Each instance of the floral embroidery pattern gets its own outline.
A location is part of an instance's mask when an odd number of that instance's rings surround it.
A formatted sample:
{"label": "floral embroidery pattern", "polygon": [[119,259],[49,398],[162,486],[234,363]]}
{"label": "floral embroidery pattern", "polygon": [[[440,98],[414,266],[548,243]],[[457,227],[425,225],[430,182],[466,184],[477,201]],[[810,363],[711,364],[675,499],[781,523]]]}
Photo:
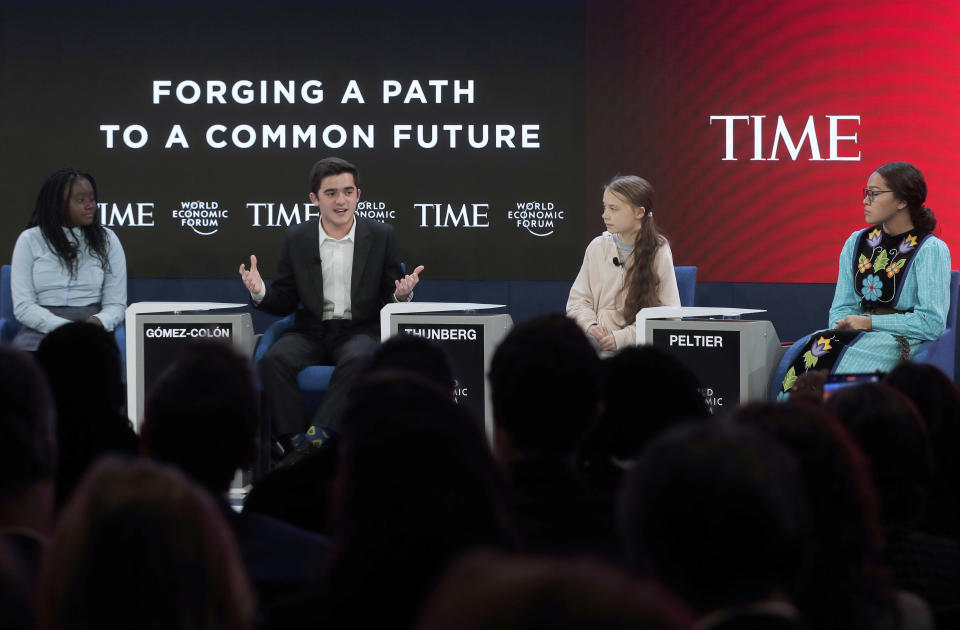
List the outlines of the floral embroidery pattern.
{"label": "floral embroidery pattern", "polygon": [[816,357],[820,357],[824,355],[832,349],[830,342],[830,339],[820,336],[819,338],[811,348],[810,352]]}
{"label": "floral embroidery pattern", "polygon": [[780,393],[786,395],[794,386],[802,374],[814,368],[831,370],[844,351],[845,347],[861,335],[863,331],[853,330],[828,330],[818,332],[810,337],[804,344],[805,351],[795,357],[783,379]]}
{"label": "floral embroidery pattern", "polygon": [[916,236],[912,235],[907,235],[898,247],[898,251],[901,255],[907,253],[914,249],[917,245],[917,240]]}
{"label": "floral embroidery pattern", "polygon": [[874,267],[875,271],[879,272],[886,268],[889,262],[889,258],[886,250],[882,250],[877,257],[874,263]]}
{"label": "floral embroidery pattern", "polygon": [[827,355],[832,348],[831,339],[821,336],[811,345],[809,350],[803,354],[804,367],[808,370],[816,365],[820,357]]}
{"label": "floral embroidery pattern", "polygon": [[[860,233],[852,261],[848,259],[847,273],[853,273],[852,290],[859,296],[861,313],[877,313],[880,306],[895,306],[905,279],[909,272],[911,258],[916,255],[928,234],[917,230],[895,235],[886,234],[880,227],[875,225]],[[821,331],[810,336],[794,357],[782,381],[778,399],[787,397],[799,378],[806,372],[812,369],[832,371],[850,344],[856,343],[864,331],[846,329]]]}
{"label": "floral embroidery pattern", "polygon": [[791,366],[786,374],[784,379],[782,383],[782,388],[783,392],[787,392],[791,390],[795,384],[798,377],[796,373],[795,367]]}
{"label": "floral embroidery pattern", "polygon": [[905,259],[901,259],[896,263],[890,265],[887,269],[887,274],[888,278],[893,278],[894,275],[901,271],[907,261]]}
{"label": "floral embroidery pattern", "polygon": [[870,274],[863,279],[862,284],[862,297],[867,300],[872,301],[876,301],[881,295],[883,284],[879,277],[875,274]]}
{"label": "floral embroidery pattern", "polygon": [[[902,276],[910,260],[916,253],[926,234],[914,231],[898,235],[888,235],[877,225],[863,232],[856,250],[853,267],[855,291],[861,299],[861,308],[871,311],[879,305],[892,305],[896,302],[903,281]],[[885,272],[887,280],[883,280],[883,272]]]}

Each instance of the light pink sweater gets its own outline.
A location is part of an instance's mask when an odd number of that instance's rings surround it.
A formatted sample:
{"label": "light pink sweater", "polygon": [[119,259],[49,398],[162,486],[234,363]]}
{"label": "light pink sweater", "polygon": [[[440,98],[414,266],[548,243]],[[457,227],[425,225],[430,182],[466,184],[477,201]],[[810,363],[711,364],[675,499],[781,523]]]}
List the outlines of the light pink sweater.
{"label": "light pink sweater", "polygon": [[[586,331],[592,326],[599,325],[608,329],[614,336],[617,349],[636,344],[635,322],[624,322],[621,313],[626,296],[623,284],[627,272],[624,266],[615,266],[612,259],[622,257],[611,234],[605,231],[588,245],[580,271],[571,289],[566,306],[566,314],[572,318]],[[655,273],[660,280],[657,294],[662,306],[680,306],[680,298],[669,243],[664,243],[658,250],[654,260]]]}

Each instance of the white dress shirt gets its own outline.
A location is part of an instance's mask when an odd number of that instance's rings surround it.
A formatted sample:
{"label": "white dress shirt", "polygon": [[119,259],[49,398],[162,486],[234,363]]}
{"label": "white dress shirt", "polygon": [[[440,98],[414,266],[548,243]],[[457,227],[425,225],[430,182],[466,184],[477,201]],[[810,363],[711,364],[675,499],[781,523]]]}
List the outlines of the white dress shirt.
{"label": "white dress shirt", "polygon": [[[323,230],[322,221],[318,222],[319,236],[319,251],[323,281],[324,300],[323,305],[322,320],[337,319],[352,319],[350,291],[351,287],[356,225],[355,218],[349,233],[341,239],[334,239]],[[266,284],[264,283],[258,293],[250,292],[253,304],[258,305],[266,295]],[[403,301],[408,302],[413,300],[413,291]],[[394,292],[391,296],[391,301],[400,302]]]}
{"label": "white dress shirt", "polygon": [[351,284],[356,225],[355,218],[348,234],[339,240],[328,235],[323,228],[322,219],[319,223],[319,250],[323,280],[323,305],[322,320],[339,319],[351,319]]}
{"label": "white dress shirt", "polygon": [[[319,251],[323,283],[323,303],[322,320],[339,319],[352,319],[350,290],[351,286],[356,226],[355,218],[348,234],[341,239],[336,239],[328,235],[323,228],[322,220],[318,222],[319,238]],[[266,294],[266,285],[263,284],[259,293],[251,293],[254,304],[259,304]]]}

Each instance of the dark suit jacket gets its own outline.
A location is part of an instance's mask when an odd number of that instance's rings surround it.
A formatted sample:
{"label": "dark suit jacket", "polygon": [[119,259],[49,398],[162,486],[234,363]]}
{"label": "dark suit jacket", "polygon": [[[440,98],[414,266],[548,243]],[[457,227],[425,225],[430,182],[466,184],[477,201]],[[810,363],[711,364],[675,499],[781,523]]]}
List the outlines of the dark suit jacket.
{"label": "dark suit jacket", "polygon": [[[318,330],[322,323],[323,299],[323,281],[321,260],[319,254],[319,217],[296,225],[288,230],[281,249],[277,269],[277,276],[256,308],[275,315],[286,315],[297,310],[292,330],[307,332]],[[355,330],[379,336],[379,314],[382,307],[391,302],[396,280],[401,279],[402,271],[397,252],[396,242],[392,226],[355,215],[356,226],[351,285],[351,309]]]}
{"label": "dark suit jacket", "polygon": [[234,533],[239,551],[252,584],[257,592],[261,606],[265,607],[277,599],[296,591],[321,575],[330,550],[330,543],[327,538],[265,515],[252,513],[237,513],[222,497],[217,497],[217,502],[223,515]]}

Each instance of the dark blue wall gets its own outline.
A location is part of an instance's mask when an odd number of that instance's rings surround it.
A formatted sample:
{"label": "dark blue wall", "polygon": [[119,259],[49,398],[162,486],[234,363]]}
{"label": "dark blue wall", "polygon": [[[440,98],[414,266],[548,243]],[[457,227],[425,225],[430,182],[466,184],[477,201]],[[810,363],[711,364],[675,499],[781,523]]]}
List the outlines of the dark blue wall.
{"label": "dark blue wall", "polygon": [[[752,318],[772,320],[781,342],[791,342],[808,333],[828,326],[828,311],[833,296],[834,284],[768,283],[716,283],[697,283],[695,306],[717,306],[766,309],[768,313],[758,314]],[[508,312],[516,323],[540,314],[563,312],[571,282],[523,281],[460,281],[423,279],[415,290],[417,301],[465,302],[506,304]],[[199,301],[248,303],[249,294],[238,279],[128,279],[128,302],[153,301]],[[256,332],[261,333],[277,318],[249,307]],[[960,352],[955,372],[960,378]]]}
{"label": "dark blue wall", "polygon": [[697,283],[696,305],[700,306],[726,306],[744,308],[766,309],[768,313],[758,314],[750,318],[771,320],[781,341],[792,341],[817,329],[828,327],[828,312],[833,297],[835,284],[765,283],[719,283]]}
{"label": "dark blue wall", "polygon": [[[768,313],[758,316],[772,321],[782,341],[791,341],[804,334],[827,325],[827,313],[833,293],[833,284],[698,283],[695,304],[699,306],[723,306],[767,309]],[[540,314],[563,311],[571,282],[519,281],[460,281],[423,279],[415,290],[417,301],[450,301],[506,304],[508,312],[516,323]],[[128,302],[132,303],[142,301],[202,301],[247,303],[248,295],[239,278],[231,279],[130,279]],[[276,318],[251,308],[256,332],[261,333]]]}

